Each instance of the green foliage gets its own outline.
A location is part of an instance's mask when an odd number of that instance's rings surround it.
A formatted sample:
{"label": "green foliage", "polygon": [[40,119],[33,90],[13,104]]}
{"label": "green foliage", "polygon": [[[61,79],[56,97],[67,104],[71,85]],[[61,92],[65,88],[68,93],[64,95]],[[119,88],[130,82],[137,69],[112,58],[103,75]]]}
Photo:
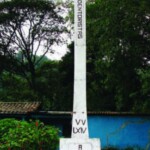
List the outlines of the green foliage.
{"label": "green foliage", "polygon": [[[137,104],[141,103],[143,105],[148,99],[146,100],[141,93],[141,88],[142,84],[137,73],[137,69],[149,69],[150,41],[149,33],[150,29],[149,22],[150,21],[149,16],[150,11],[148,5],[149,7],[150,1],[148,0],[143,0],[139,1],[133,0],[115,0],[111,1],[107,0],[96,0],[93,2],[89,2],[87,5],[87,48],[88,52],[87,55],[88,63],[87,67],[89,80],[88,91],[88,106],[90,109],[103,110],[131,111]],[[143,112],[146,111],[141,108],[138,110]],[[144,81],[148,83],[148,79]],[[94,100],[97,103],[93,103]]]}
{"label": "green foliage", "polygon": [[30,88],[28,85],[27,81],[23,78],[15,74],[12,74],[7,72],[3,72],[1,75],[0,82],[1,87],[0,88],[0,101],[10,101],[8,102],[13,101],[38,101],[39,99],[37,94],[32,90]]}
{"label": "green foliage", "polygon": [[42,61],[41,62],[37,67],[35,72],[36,76],[35,84],[36,86],[35,91],[31,89],[26,80],[22,77],[18,75],[4,71],[0,76],[0,101],[38,101],[42,102],[41,105],[43,110],[71,110],[72,106],[73,92],[73,61],[68,52],[68,56],[63,60],[65,61],[51,61],[46,59]]}
{"label": "green foliage", "polygon": [[59,107],[59,100],[60,92],[62,87],[60,87],[60,77],[61,75],[59,71],[59,62],[55,61],[50,61],[43,63],[37,70],[36,75],[37,73],[36,88],[37,86],[36,90],[39,96],[43,103],[43,109],[46,110],[50,110],[48,109],[55,110]]}
{"label": "green foliage", "polygon": [[[51,1],[43,0],[13,0],[9,1],[4,1],[0,3],[0,59],[0,79],[0,101],[41,101],[45,110],[50,109],[56,109],[57,105],[57,100],[59,92],[60,86],[59,81],[60,76],[58,76],[59,72],[58,63],[56,65],[45,56],[47,52],[54,53],[54,52],[51,48],[53,44],[59,44],[65,42],[61,34],[66,32],[65,20],[60,14],[64,13],[62,8]],[[44,53],[40,56],[36,56],[39,51]],[[45,64],[46,68],[43,64]]]}
{"label": "green foliage", "polygon": [[138,70],[138,74],[142,85],[142,89],[141,89],[143,94],[146,95],[148,96],[146,97],[150,96],[148,95],[150,92],[150,72],[149,68],[147,69],[142,69]]}
{"label": "green foliage", "polygon": [[[96,0],[87,2],[87,92],[88,110],[101,111],[131,111],[149,113],[150,101],[149,93],[150,93],[150,45],[150,28],[149,24],[150,20],[150,8],[149,10],[150,0],[111,0]],[[59,62],[55,61],[50,61],[43,57],[38,57],[22,47],[14,47],[14,39],[9,46],[5,43],[9,41],[3,36],[10,31],[12,25],[19,22],[23,25],[25,21],[31,19],[35,25],[30,31],[29,35],[38,35],[40,36],[45,33],[48,36],[44,37],[49,40],[51,31],[56,32],[58,28],[48,28],[54,26],[46,26],[40,23],[43,16],[48,13],[50,18],[46,18],[45,23],[53,18],[57,22],[64,22],[63,18],[59,17],[60,12],[55,12],[53,8],[56,8],[54,4],[47,5],[48,1],[39,0],[37,1],[14,0],[10,2],[0,4],[1,15],[0,18],[2,18],[0,24],[1,25],[0,44],[0,97],[3,101],[32,100],[38,100],[42,101],[44,111],[45,110],[72,110],[73,93],[74,49],[73,43],[69,47],[70,51]],[[73,23],[73,3],[67,2],[65,7],[70,7],[70,15],[65,19],[70,19]],[[4,8],[8,9],[8,14],[3,13]],[[36,18],[39,24],[35,24],[33,17]],[[19,51],[18,56],[14,54],[15,50]],[[52,43],[57,43],[54,38],[52,37]],[[35,42],[41,41],[35,36]],[[62,28],[59,35],[66,29]],[[27,40],[23,43],[28,47]],[[23,14],[18,12],[22,11],[26,12]],[[30,48],[35,46],[30,44]],[[45,47],[48,51],[49,47],[45,46]],[[15,5],[17,9],[13,9]],[[10,30],[2,30],[7,28]],[[18,32],[21,29],[17,28]],[[15,36],[16,41],[17,36]]]}
{"label": "green foliage", "polygon": [[54,127],[53,127],[46,125],[39,121],[32,121],[28,122],[24,121],[20,121],[13,119],[4,119],[0,120],[0,148],[1,150],[5,150],[9,148],[12,150],[22,150],[20,149],[27,150],[39,150],[37,149],[49,150],[47,149],[55,150],[58,145],[59,139],[58,135],[59,131]]}
{"label": "green foliage", "polygon": [[150,111],[149,112],[150,104],[150,94],[149,96],[150,90],[150,70],[148,69],[141,69],[137,70],[137,73],[141,84],[140,93],[142,97],[142,101],[135,101],[135,107],[133,107],[134,111],[137,111],[142,110],[142,112],[144,112],[149,113]]}
{"label": "green foliage", "polygon": [[[35,91],[36,85],[35,86],[36,74],[35,76],[36,68],[39,63],[48,52],[53,53],[55,52],[51,49],[52,45],[64,42],[64,38],[60,35],[66,31],[65,25],[64,27],[65,22],[64,18],[59,14],[63,12],[62,7],[57,7],[52,1],[42,0],[12,0],[10,1],[4,1],[0,3],[0,54],[6,56],[10,59],[15,59],[14,67],[12,67],[10,71],[19,75],[26,79],[31,89]],[[43,52],[40,58],[36,56],[39,51]],[[19,53],[21,59],[16,59],[16,53]],[[2,67],[6,70],[5,66]]]}
{"label": "green foliage", "polygon": [[61,92],[61,96],[62,95],[60,100],[61,104],[60,106],[62,106],[61,109],[63,110],[72,111],[73,101],[73,88],[74,72],[74,45],[73,43],[68,46],[68,47],[70,51],[63,57],[61,63],[60,61],[60,65],[61,81],[60,79],[61,83],[61,87],[63,87]]}
{"label": "green foliage", "polygon": [[39,93],[40,99],[41,100],[43,100],[43,109],[46,110],[72,110],[73,94],[73,45],[70,45],[70,52],[67,53],[64,57],[62,61],[51,61],[43,63],[38,69],[37,72],[37,92]]}
{"label": "green foliage", "polygon": [[[106,0],[95,0],[93,1],[88,1],[87,4],[87,92],[88,110],[113,111],[132,111],[149,112],[148,108],[149,104],[149,82],[148,78],[144,80],[143,79],[137,70],[144,70],[144,71],[149,70],[150,52],[150,40],[149,34],[150,28],[149,24],[150,18],[149,14],[150,14],[149,8],[150,0],[135,1],[137,0],[130,1],[132,0],[112,0],[114,1]],[[70,6],[70,12],[68,18],[73,24],[73,6],[71,1],[68,6]],[[69,67],[72,60],[66,59],[68,56],[66,55],[63,59],[64,63]],[[67,73],[69,73],[72,77],[72,70],[65,69]],[[68,55],[73,58],[73,52]],[[73,91],[68,89],[69,93]],[[150,73],[147,71],[147,76]],[[142,93],[145,91],[147,93]],[[66,60],[68,64],[65,62]],[[70,84],[72,84],[72,80]]]}

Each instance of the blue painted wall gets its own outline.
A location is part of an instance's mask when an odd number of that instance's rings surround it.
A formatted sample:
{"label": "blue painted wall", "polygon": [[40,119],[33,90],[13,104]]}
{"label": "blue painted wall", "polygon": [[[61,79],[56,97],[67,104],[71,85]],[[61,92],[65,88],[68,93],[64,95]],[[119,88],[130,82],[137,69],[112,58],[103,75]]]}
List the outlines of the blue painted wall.
{"label": "blue painted wall", "polygon": [[145,150],[147,149],[150,150],[150,147],[148,148],[148,142],[150,145],[150,117],[145,117],[125,116],[88,116],[89,130],[90,138],[100,138],[102,148],[103,148],[110,145],[111,146],[122,148],[130,146],[138,146],[144,149]]}
{"label": "blue painted wall", "polygon": [[[122,116],[116,115],[118,116],[110,115],[89,115],[88,118],[89,132],[90,138],[100,138],[102,148],[109,146],[112,146],[120,148],[120,149],[125,147],[132,146],[138,146],[142,148],[144,149],[142,150],[150,150],[150,116]],[[1,115],[0,118],[14,118],[21,119],[22,121],[23,117],[25,120],[32,119],[39,119],[47,124],[55,125],[56,126],[60,128],[62,136],[66,137],[70,137],[71,131],[71,122],[72,116],[70,115],[55,115],[37,114],[33,114],[29,116],[17,115],[15,117],[14,113],[13,115]]]}

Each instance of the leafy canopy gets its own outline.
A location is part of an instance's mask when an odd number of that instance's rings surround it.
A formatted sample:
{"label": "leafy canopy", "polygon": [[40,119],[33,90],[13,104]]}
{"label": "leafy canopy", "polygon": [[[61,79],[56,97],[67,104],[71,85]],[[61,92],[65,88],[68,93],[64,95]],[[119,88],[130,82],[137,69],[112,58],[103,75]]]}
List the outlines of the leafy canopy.
{"label": "leafy canopy", "polygon": [[[15,64],[16,70],[13,69],[12,71],[26,78],[29,84],[33,89],[35,86],[35,67],[48,52],[53,53],[52,45],[60,43],[64,41],[62,35],[66,31],[64,18],[60,15],[63,11],[61,7],[57,7],[53,2],[45,0],[13,0],[0,3],[0,54],[9,58],[14,59],[19,51],[21,56],[20,59],[16,59],[17,64]],[[38,60],[36,55],[37,55],[39,51],[44,52]]]}

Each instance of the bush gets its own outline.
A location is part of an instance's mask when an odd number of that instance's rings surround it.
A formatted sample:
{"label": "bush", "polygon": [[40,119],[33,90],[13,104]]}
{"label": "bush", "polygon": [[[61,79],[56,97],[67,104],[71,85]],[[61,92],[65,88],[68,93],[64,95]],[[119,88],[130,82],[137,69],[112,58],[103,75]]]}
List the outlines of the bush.
{"label": "bush", "polygon": [[20,121],[13,119],[2,119],[4,120],[0,120],[0,149],[3,150],[56,150],[59,140],[59,135],[58,137],[59,130],[56,128],[51,126],[45,125],[42,122],[38,121],[29,121],[31,122],[24,121]]}

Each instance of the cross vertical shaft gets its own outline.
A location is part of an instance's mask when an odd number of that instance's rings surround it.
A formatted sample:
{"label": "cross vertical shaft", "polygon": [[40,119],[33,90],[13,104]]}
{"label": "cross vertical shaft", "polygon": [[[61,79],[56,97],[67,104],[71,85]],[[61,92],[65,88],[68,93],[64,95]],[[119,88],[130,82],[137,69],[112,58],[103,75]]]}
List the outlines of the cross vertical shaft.
{"label": "cross vertical shaft", "polygon": [[71,138],[65,139],[60,139],[60,150],[100,150],[100,140],[94,138],[90,139],[89,136],[87,119],[86,94],[86,0],[74,0],[75,15],[74,13],[75,19],[75,45],[74,74],[74,97],[73,110],[72,127],[72,131]]}
{"label": "cross vertical shaft", "polygon": [[86,100],[86,1],[84,0],[75,0],[74,5],[75,13],[74,17],[75,23],[75,49],[74,74],[74,97],[73,110],[72,129],[72,138],[88,138],[88,130],[87,119]]}

